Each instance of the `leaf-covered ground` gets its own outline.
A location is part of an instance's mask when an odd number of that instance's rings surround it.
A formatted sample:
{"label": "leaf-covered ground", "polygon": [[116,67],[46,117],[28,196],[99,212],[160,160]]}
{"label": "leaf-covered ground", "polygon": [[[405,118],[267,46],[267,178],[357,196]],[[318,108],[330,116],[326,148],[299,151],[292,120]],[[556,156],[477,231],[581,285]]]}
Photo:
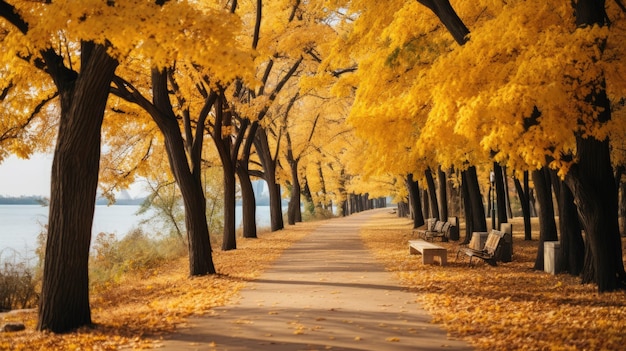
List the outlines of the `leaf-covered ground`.
{"label": "leaf-covered ground", "polygon": [[537,233],[533,232],[534,241],[524,241],[521,221],[514,220],[513,263],[498,263],[498,267],[492,267],[479,260],[470,269],[467,258],[455,262],[458,243],[452,242],[440,244],[448,249],[448,266],[422,265],[420,255],[409,255],[407,240],[414,239],[409,222],[385,214],[379,216],[362,230],[362,236],[368,246],[385,265],[387,269],[397,275],[403,285],[418,293],[419,299],[437,323],[442,323],[451,335],[463,338],[480,350],[623,350],[626,346],[626,294],[622,292],[597,294],[595,286],[581,284],[578,278],[561,274],[556,276],[540,271],[532,270],[537,252]]}
{"label": "leaf-covered ground", "polygon": [[142,275],[130,274],[119,284],[100,287],[91,294],[92,319],[95,325],[90,328],[82,328],[74,332],[60,335],[35,331],[36,323],[36,312],[9,314],[0,320],[0,325],[11,321],[24,322],[27,330],[13,333],[0,333],[0,350],[116,350],[121,348],[130,349],[150,349],[158,346],[156,340],[165,333],[173,332],[176,328],[184,325],[186,317],[211,313],[211,308],[224,305],[250,280],[257,276],[288,247],[295,241],[300,239],[323,222],[302,223],[279,232],[259,234],[259,239],[238,239],[238,250],[226,251],[215,250],[213,256],[218,275],[188,278],[188,258],[181,259]]}
{"label": "leaf-covered ground", "polygon": [[[514,222],[514,261],[491,267],[480,261],[470,269],[466,261],[454,262],[457,243],[442,243],[448,250],[449,266],[423,265],[419,256],[409,255],[407,241],[413,238],[409,220],[398,218],[385,212],[375,216],[362,230],[362,236],[368,246],[404,286],[415,292],[425,308],[434,316],[434,322],[443,324],[451,335],[465,339],[479,350],[621,350],[626,344],[626,295],[622,292],[598,294],[592,285],[581,285],[578,278],[562,275],[555,276],[532,270],[538,241],[523,241],[522,224]],[[92,293],[92,318],[96,326],[61,335],[35,332],[36,312],[7,315],[0,323],[13,320],[27,323],[27,331],[0,334],[0,350],[102,350],[159,348],[159,336],[172,332],[184,324],[188,316],[210,314],[213,307],[225,304],[244,286],[246,281],[253,279],[286,248],[324,222],[298,224],[278,233],[261,234],[259,239],[239,239],[237,250],[226,252],[215,250],[214,258],[219,275],[189,278],[187,259],[182,259],[142,275],[129,275],[120,284],[102,287]]]}

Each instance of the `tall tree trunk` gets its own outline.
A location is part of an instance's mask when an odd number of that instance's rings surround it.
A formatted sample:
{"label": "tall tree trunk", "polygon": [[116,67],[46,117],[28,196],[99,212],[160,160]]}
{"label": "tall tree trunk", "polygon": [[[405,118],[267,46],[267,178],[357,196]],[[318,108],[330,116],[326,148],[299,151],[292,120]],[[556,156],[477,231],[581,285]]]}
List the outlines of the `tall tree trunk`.
{"label": "tall tree trunk", "polygon": [[51,174],[51,192],[43,277],[37,329],[60,333],[91,324],[89,296],[88,259],[98,180],[102,121],[110,87],[118,62],[108,55],[106,47],[84,42],[81,49],[81,71],[79,75],[62,66],[62,59],[50,49],[44,56],[48,70],[55,82],[61,98],[61,115]]}
{"label": "tall tree trunk", "polygon": [[472,166],[466,170],[466,178],[468,187],[468,191],[471,209],[472,221],[472,231],[481,232],[487,232],[487,227],[484,206],[477,175],[476,168]]}
{"label": "tall tree trunk", "polygon": [[215,107],[216,113],[215,120],[215,124],[213,128],[213,140],[219,154],[223,172],[224,200],[224,222],[222,248],[224,251],[236,249],[236,221],[235,217],[236,199],[236,153],[233,152],[233,147],[230,134],[224,135],[222,129],[232,126],[232,115],[228,107],[223,90],[220,90]]}
{"label": "tall tree trunk", "polygon": [[[578,209],[580,221],[585,231],[592,257],[595,281],[599,292],[610,291],[624,288],[626,281],[622,256],[622,245],[619,233],[617,196],[610,155],[609,139],[599,140],[591,136],[586,136],[579,132],[576,137],[577,163],[573,165],[566,177],[566,182],[573,194]],[[606,26],[605,2],[596,0],[578,0],[575,5],[576,24],[580,27],[585,27],[593,25]],[[592,84],[589,95],[585,101],[592,107],[598,111],[597,123],[603,124],[611,120],[611,106],[605,90],[605,81],[603,76],[599,76]],[[591,271],[585,273],[591,276]]]}
{"label": "tall tree trunk", "polygon": [[622,236],[626,236],[626,183],[622,181],[619,185],[619,187],[621,195],[619,202],[619,216],[621,220],[622,226],[621,234]]}
{"label": "tall tree trunk", "polygon": [[429,197],[428,195],[429,200],[430,208],[432,216],[437,219],[441,219],[438,203],[437,196],[437,191],[431,169],[427,169],[425,172],[425,176],[427,181],[427,186]]}
{"label": "tall tree trunk", "polygon": [[510,191],[509,187],[507,171],[507,167],[506,166],[502,166],[502,173],[504,189],[505,199],[507,217],[509,218],[513,218],[513,214],[512,209],[510,198]]}
{"label": "tall tree trunk", "polygon": [[560,247],[559,253],[561,266],[556,268],[560,272],[567,271],[570,275],[578,276],[583,268],[585,250],[585,246],[578,217],[578,213],[574,201],[573,195],[568,187],[561,181],[558,201],[559,211]]}
{"label": "tall tree trunk", "polygon": [[288,207],[288,224],[293,225],[297,222],[302,222],[301,205],[301,188],[299,183],[298,174],[298,160],[292,159],[289,161],[290,167],[292,180],[292,184],[291,195]]}
{"label": "tall tree trunk", "polygon": [[241,189],[242,201],[242,215],[243,237],[246,238],[257,238],[256,213],[256,200],[252,183],[248,169],[248,163],[244,160],[238,161],[237,173]]}
{"label": "tall tree trunk", "polygon": [[425,188],[423,191],[422,189],[422,198],[421,196],[422,207],[423,217],[428,219],[432,217],[431,214],[430,207],[429,202],[430,204],[428,192]]}
{"label": "tall tree trunk", "polygon": [[206,201],[200,173],[199,160],[190,167],[178,121],[171,107],[167,82],[167,75],[165,71],[154,70],[152,74],[153,96],[153,106],[141,105],[148,110],[164,137],[165,146],[171,170],[181,192],[185,209],[185,220],[187,232],[189,255],[190,275],[195,276],[216,273],[212,258],[208,227],[206,219]]}
{"label": "tall tree trunk", "polygon": [[437,175],[439,194],[439,205],[441,220],[448,220],[448,207],[447,180],[446,173],[441,169],[440,165],[438,169]]}
{"label": "tall tree trunk", "polygon": [[522,211],[524,226],[525,240],[532,240],[532,228],[531,224],[530,203],[528,199],[528,171],[525,171],[523,176],[524,186],[523,188],[518,178],[514,178],[514,183],[516,188]]}
{"label": "tall tree trunk", "polygon": [[425,223],[421,207],[421,201],[419,193],[420,192],[419,187],[418,181],[413,181],[413,174],[408,174],[405,180],[409,195],[409,203],[411,207],[411,211],[413,215],[413,228],[417,228],[421,226]]}
{"label": "tall tree trunk", "polygon": [[472,214],[472,209],[469,192],[469,187],[467,179],[467,172],[462,170],[461,175],[462,182],[461,183],[461,197],[463,201],[464,207],[464,213],[466,225],[465,226],[465,235],[464,240],[460,243],[466,245],[470,243],[473,231]]}
{"label": "tall tree trunk", "polygon": [[255,144],[257,152],[263,168],[263,176],[267,183],[270,199],[270,207],[271,231],[276,231],[284,229],[284,224],[282,211],[281,194],[280,186],[276,181],[276,162],[272,155],[269,145],[267,136],[267,132],[263,127],[259,127],[255,137]]}
{"label": "tall tree trunk", "polygon": [[235,212],[236,208],[236,185],[235,170],[232,166],[232,163],[223,164],[224,207],[224,226],[222,246],[222,250],[227,251],[236,249],[236,216]]}
{"label": "tall tree trunk", "polygon": [[536,259],[534,266],[535,270],[544,270],[544,241],[557,241],[558,239],[552,196],[551,185],[549,172],[545,167],[532,172],[532,177],[539,206],[540,241],[539,241]]}
{"label": "tall tree trunk", "polygon": [[497,221],[495,229],[499,229],[501,224],[508,222],[506,206],[506,201],[505,188],[504,184],[506,180],[501,166],[496,162],[494,162],[495,183],[496,201],[496,215]]}

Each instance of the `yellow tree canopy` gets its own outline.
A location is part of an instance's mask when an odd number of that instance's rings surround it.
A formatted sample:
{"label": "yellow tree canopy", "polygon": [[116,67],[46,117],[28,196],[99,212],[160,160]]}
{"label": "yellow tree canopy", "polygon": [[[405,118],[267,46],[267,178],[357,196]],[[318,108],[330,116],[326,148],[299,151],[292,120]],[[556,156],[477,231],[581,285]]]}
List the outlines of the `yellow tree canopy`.
{"label": "yellow tree canopy", "polygon": [[79,71],[81,62],[80,41],[90,41],[105,45],[109,48],[109,53],[120,61],[119,74],[128,74],[128,81],[135,83],[139,65],[148,75],[150,67],[168,67],[179,61],[202,68],[202,74],[211,76],[212,80],[226,82],[239,78],[253,81],[252,71],[253,51],[236,40],[242,29],[240,20],[237,15],[231,14],[221,1],[167,1],[162,6],[148,0],[114,1],[87,0],[83,1],[67,1],[61,0],[48,3],[16,0],[12,4],[28,25],[26,30],[19,30],[4,20],[0,20],[0,38],[2,45],[0,52],[0,89],[9,91],[1,100],[3,119],[0,134],[11,132],[22,126],[32,126],[33,115],[40,117],[37,122],[38,135],[33,132],[34,128],[21,134],[18,143],[14,137],[10,145],[0,144],[0,156],[10,151],[26,158],[34,149],[35,145],[49,145],[52,138],[48,135],[44,138],[41,131],[49,131],[53,121],[43,108],[38,108],[41,102],[54,95],[54,86],[47,76],[36,68],[44,69],[39,62],[39,53],[44,50],[53,50],[62,57],[67,67]]}
{"label": "yellow tree canopy", "polygon": [[[624,135],[623,111],[616,109],[612,122],[603,126],[593,122],[598,111],[590,111],[581,101],[590,93],[589,84],[602,73],[606,76],[607,91],[616,108],[624,104],[624,13],[613,2],[607,3],[611,27],[575,28],[572,5],[561,1],[453,2],[452,4],[471,31],[468,43],[459,47],[431,11],[417,2],[390,1],[383,3],[363,0],[339,3],[351,14],[351,20],[344,22],[348,33],[338,41],[328,66],[336,67],[346,63],[346,56],[358,64],[359,70],[350,82],[358,81],[356,98],[349,121],[381,162],[373,165],[398,173],[410,171],[408,165],[418,172],[426,166],[480,164],[492,158],[519,170],[540,167],[550,157],[556,160],[552,165],[566,172],[568,164],[562,158],[574,154],[574,133],[579,132],[601,139],[611,134]],[[598,50],[598,43],[606,43],[603,53]],[[540,112],[540,116],[532,118],[534,112]]]}

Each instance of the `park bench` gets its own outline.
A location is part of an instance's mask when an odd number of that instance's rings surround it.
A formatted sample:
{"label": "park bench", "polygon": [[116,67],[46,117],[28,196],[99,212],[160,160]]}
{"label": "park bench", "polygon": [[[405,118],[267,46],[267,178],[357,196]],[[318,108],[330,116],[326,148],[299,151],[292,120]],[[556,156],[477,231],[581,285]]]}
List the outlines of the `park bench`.
{"label": "park bench", "polygon": [[425,240],[432,241],[436,238],[440,238],[442,242],[444,241],[448,241],[449,237],[449,233],[453,225],[450,221],[444,221],[429,219],[427,223],[426,229],[415,229],[419,237]]}
{"label": "park bench", "polygon": [[409,240],[409,254],[416,254],[418,253],[422,255],[422,264],[430,264],[434,263],[434,257],[438,255],[441,266],[445,266],[447,263],[447,249],[436,244],[419,239],[415,240]]}
{"label": "park bench", "polygon": [[473,248],[467,247],[462,247],[458,249],[457,253],[456,260],[458,260],[460,254],[463,254],[469,256],[469,265],[471,265],[473,256],[481,259],[493,266],[496,266],[497,255],[504,233],[496,230],[492,230],[489,234],[486,241],[483,249],[479,250]]}

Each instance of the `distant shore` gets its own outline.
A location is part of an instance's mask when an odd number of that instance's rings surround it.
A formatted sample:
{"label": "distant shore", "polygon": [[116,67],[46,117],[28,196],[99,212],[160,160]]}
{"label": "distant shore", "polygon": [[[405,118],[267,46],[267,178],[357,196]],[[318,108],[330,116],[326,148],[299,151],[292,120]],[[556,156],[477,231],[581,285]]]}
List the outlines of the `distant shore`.
{"label": "distant shore", "polygon": [[[41,196],[29,196],[9,197],[0,195],[0,205],[36,205],[47,206],[49,202],[48,198]],[[115,205],[140,205],[144,202],[145,198],[138,198],[134,199],[116,199]],[[104,198],[99,198],[96,202],[97,205],[108,205],[108,200]]]}

